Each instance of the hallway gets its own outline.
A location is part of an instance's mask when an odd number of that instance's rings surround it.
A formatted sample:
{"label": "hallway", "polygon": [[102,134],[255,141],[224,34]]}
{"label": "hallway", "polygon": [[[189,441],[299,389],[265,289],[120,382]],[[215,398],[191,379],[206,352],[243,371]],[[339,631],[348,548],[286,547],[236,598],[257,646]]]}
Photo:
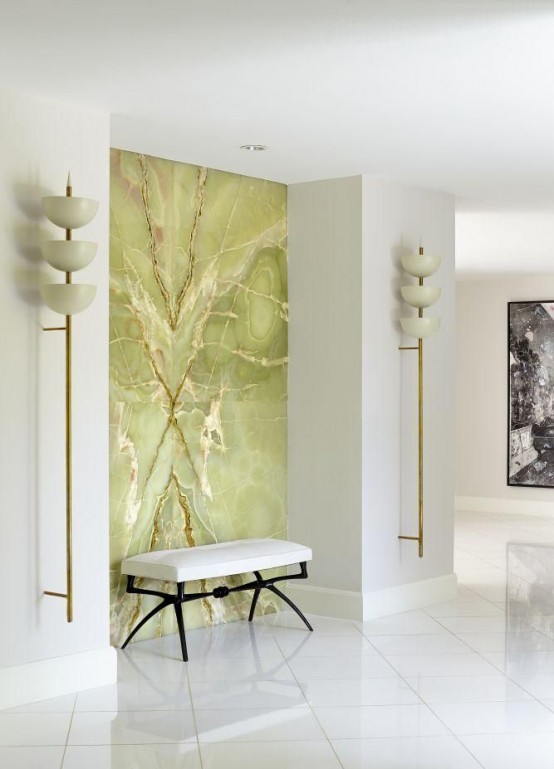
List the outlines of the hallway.
{"label": "hallway", "polygon": [[551,769],[554,752],[554,549],[554,522],[546,517],[460,513],[457,521],[456,566],[460,584],[458,600],[364,623],[313,617],[314,635],[308,635],[289,612],[260,618],[251,626],[244,622],[189,632],[190,663],[180,663],[176,637],[136,643],[128,653],[119,652],[120,683],[0,713],[0,765],[12,769],[160,769],[228,769],[314,767],[325,769],[492,769]]}

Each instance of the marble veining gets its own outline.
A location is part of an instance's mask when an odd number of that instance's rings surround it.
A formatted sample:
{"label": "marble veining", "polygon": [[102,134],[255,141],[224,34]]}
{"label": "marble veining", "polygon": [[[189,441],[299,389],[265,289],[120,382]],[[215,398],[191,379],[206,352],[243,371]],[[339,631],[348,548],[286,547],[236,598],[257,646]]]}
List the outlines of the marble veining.
{"label": "marble veining", "polygon": [[[157,599],[125,595],[125,581],[119,574],[121,559],[139,552],[177,547],[186,547],[251,536],[286,536],[286,504],[287,330],[286,187],[276,183],[112,149],[111,162],[111,299],[110,303],[111,503],[110,511],[112,640],[117,644]],[[244,594],[194,603],[185,608],[188,627],[211,625],[245,616],[249,597]],[[173,615],[167,610],[145,628],[141,638],[174,632]],[[259,611],[271,611],[273,598],[267,595]],[[212,588],[216,583],[189,585],[190,590]]]}

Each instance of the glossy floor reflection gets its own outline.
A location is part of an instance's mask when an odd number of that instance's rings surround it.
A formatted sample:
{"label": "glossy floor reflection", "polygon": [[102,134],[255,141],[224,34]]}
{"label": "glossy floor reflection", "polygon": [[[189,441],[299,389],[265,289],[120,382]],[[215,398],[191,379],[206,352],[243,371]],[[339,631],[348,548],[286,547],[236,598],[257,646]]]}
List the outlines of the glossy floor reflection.
{"label": "glossy floor reflection", "polygon": [[0,713],[0,767],[10,769],[265,769],[516,769],[550,769],[554,764],[554,524],[544,517],[460,514],[457,527],[456,568],[461,583],[458,598],[454,601],[364,623],[310,617],[317,632],[309,635],[290,612],[257,619],[253,625],[243,622],[189,633],[190,664],[182,664],[176,637],[138,643],[120,655],[120,683]]}

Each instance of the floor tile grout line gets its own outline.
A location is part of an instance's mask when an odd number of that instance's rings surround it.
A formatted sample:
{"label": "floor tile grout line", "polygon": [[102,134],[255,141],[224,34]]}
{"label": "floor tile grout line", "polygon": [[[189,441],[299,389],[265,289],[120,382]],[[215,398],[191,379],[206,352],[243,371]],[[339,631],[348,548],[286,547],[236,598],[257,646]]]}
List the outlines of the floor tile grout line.
{"label": "floor tile grout line", "polygon": [[454,732],[432,708],[430,704],[425,701],[419,693],[402,674],[397,671],[391,663],[389,663],[403,681],[416,695],[420,700],[433,714],[437,719],[457,741],[462,747],[476,762],[482,769],[486,769],[486,768],[463,743],[461,739]]}
{"label": "floor tile grout line", "polygon": [[188,707],[172,708],[124,708],[126,709],[119,708],[116,710],[109,708],[90,710],[84,710],[76,711],[74,715],[85,715],[109,713],[115,713],[119,714],[128,713],[134,713],[138,714],[143,713],[186,713],[191,711],[193,707],[189,706]]}
{"label": "floor tile grout line", "polygon": [[194,730],[196,738],[197,751],[200,764],[200,769],[203,769],[204,764],[203,759],[199,737],[196,715],[196,711],[195,707],[192,693],[190,677],[189,678],[188,662],[185,663],[186,667],[187,679],[187,686],[189,694],[190,703],[192,715]]}
{"label": "floor tile grout line", "polygon": [[[478,598],[491,604],[491,605],[495,605],[494,602],[489,599],[486,598],[462,582],[463,583],[459,583],[461,586],[473,593]],[[507,596],[507,585],[506,583],[506,587],[504,590],[504,594],[506,598]]]}
{"label": "floor tile grout line", "polygon": [[[429,612],[429,607],[423,607],[422,611],[423,611],[430,617],[438,621],[440,619],[447,619],[457,615],[448,615],[441,617],[437,617]],[[500,614],[497,612],[489,615],[479,614],[475,614],[459,615],[457,616],[470,617],[478,617],[502,616],[502,610],[500,609]],[[499,607],[497,606],[491,601],[475,594],[477,598],[481,601],[485,602],[495,609],[499,610]],[[452,601],[456,601],[460,600],[463,601],[463,599],[452,599]],[[464,583],[459,583],[461,587],[465,587]],[[451,603],[449,600],[443,603]]]}
{"label": "floor tile grout line", "polygon": [[[407,679],[388,661],[384,655],[382,655],[385,660],[397,673],[402,679],[415,693],[421,700],[433,713],[440,721],[451,733],[468,753],[482,766],[484,765],[471,753],[467,747],[455,733],[448,727],[435,711],[432,707],[432,703],[427,703],[411,685]],[[486,662],[496,668],[503,677],[508,680],[516,684],[520,688],[528,694],[539,704],[548,709],[547,706],[542,703],[528,691],[516,681],[510,678],[506,672],[501,670],[497,668],[478,651],[473,649],[467,644],[469,650],[476,654],[480,657]],[[446,631],[459,640],[458,636],[450,629],[443,625]],[[440,618],[433,617],[427,612],[428,616],[437,621],[442,625],[440,622]],[[412,676],[412,678],[419,678],[422,676]],[[462,587],[466,587],[465,586],[462,582]],[[468,736],[467,734],[462,736]],[[425,608],[422,609],[426,611]]]}
{"label": "floor tile grout line", "polygon": [[5,748],[13,748],[22,749],[28,748],[32,749],[41,748],[57,748],[64,749],[64,743],[51,744],[53,743],[41,744],[27,744],[15,743],[13,744],[4,744],[0,745],[0,749]]}
{"label": "floor tile grout line", "polygon": [[[187,678],[191,703],[195,731],[201,768],[204,766],[203,762],[202,747],[199,736],[196,715],[196,709],[201,710],[201,708],[196,708],[192,694],[191,681],[187,670]],[[282,650],[278,640],[270,629],[270,633],[281,654],[281,658],[275,658],[283,661],[284,665],[288,668],[294,679],[294,675]],[[300,686],[296,682],[299,690],[301,691],[303,696],[305,696]],[[308,709],[310,704],[306,702]],[[268,679],[266,680],[270,681],[273,679]]]}
{"label": "floor tile grout line", "polygon": [[[516,636],[522,633],[535,633],[541,636],[548,641],[554,642],[554,639],[525,622],[528,627],[523,627],[519,630],[489,631],[480,631],[476,630],[470,631],[464,631],[457,633],[441,623],[440,624],[446,629],[453,634],[461,641],[469,645],[471,649],[476,651],[478,650],[461,637],[465,635],[483,636],[492,635],[501,635],[505,637],[512,635]],[[517,654],[533,652],[538,653],[549,653],[554,654],[554,648],[550,649],[538,649],[516,649],[512,652]],[[458,619],[481,619],[481,617],[472,617],[470,618],[465,616]],[[482,653],[495,653],[493,649],[490,651],[485,651]],[[446,618],[442,619],[452,619],[452,617]]]}
{"label": "floor tile grout line", "polygon": [[434,712],[430,706],[402,674],[386,659],[385,655],[380,652],[377,648],[376,650],[387,664],[391,667],[408,688],[413,691],[418,698],[421,705],[422,703],[447,730],[456,740],[469,755],[471,755],[482,769],[486,769],[482,763],[472,754],[459,738],[438,715]]}
{"label": "floor tile grout line", "polygon": [[497,666],[485,657],[483,653],[482,653],[477,650],[473,650],[479,656],[486,662],[494,667],[502,675],[509,681],[510,681],[520,688],[527,694],[537,703],[548,710],[550,709],[543,703],[534,695],[529,691],[520,683],[514,679],[510,677],[507,671],[497,667]]}
{"label": "floor tile grout line", "polygon": [[70,735],[73,722],[78,694],[76,691],[73,703],[73,708],[69,722],[69,725],[67,733],[64,747],[62,755],[62,759],[60,765],[60,769],[63,769],[66,754]]}
{"label": "floor tile grout line", "polygon": [[[123,746],[128,747],[161,746],[183,745],[192,746],[196,745],[196,741],[191,738],[190,740],[182,740],[154,742],[156,741],[139,743],[135,742],[120,742],[78,743],[67,746],[71,748],[77,747],[82,748],[106,747]],[[31,746],[34,747],[61,747],[59,746]],[[21,746],[13,746],[16,747],[23,747]]]}
{"label": "floor tile grout line", "polygon": [[[316,714],[301,685],[290,665],[288,657],[285,658],[286,663],[297,685],[307,702],[310,712],[324,735],[327,742],[341,769],[346,769],[337,752],[330,738]],[[276,641],[285,657],[285,655],[277,637]],[[315,628],[313,632],[317,632],[317,628]],[[355,629],[359,631],[359,628]],[[358,637],[357,635],[352,637]]]}
{"label": "floor tile grout line", "polygon": [[[467,646],[468,651],[458,652],[432,652],[433,656],[439,656],[451,654],[460,654],[473,653],[475,650],[471,647],[466,642],[461,639],[452,631],[441,623],[438,623],[443,627],[446,632],[445,633],[425,634],[418,634],[421,635],[433,635],[438,637],[442,637],[446,635],[451,635],[457,640],[458,640],[466,646]],[[417,656],[419,655],[399,654],[391,656]],[[386,661],[388,661],[385,655],[381,652],[380,652]],[[397,637],[407,637],[400,634],[398,634]],[[397,672],[395,667],[391,665],[395,670]],[[377,647],[373,647],[378,651]]]}

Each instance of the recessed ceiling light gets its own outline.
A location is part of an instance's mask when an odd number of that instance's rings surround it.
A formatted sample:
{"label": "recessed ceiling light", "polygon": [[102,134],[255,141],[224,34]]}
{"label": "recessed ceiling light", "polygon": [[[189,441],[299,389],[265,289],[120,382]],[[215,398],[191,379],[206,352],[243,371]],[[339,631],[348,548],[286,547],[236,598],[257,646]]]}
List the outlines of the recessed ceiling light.
{"label": "recessed ceiling light", "polygon": [[254,152],[263,151],[267,150],[269,148],[267,146],[259,144],[246,144],[239,147],[242,149],[246,151]]}

